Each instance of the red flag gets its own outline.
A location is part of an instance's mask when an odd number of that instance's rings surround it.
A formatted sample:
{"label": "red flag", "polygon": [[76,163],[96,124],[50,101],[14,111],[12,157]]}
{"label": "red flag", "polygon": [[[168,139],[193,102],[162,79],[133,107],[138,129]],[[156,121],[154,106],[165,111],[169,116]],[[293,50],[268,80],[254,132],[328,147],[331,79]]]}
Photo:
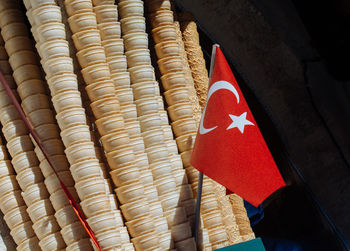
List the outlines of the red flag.
{"label": "red flag", "polygon": [[229,190],[237,194],[256,207],[261,203],[270,195],[278,189],[286,185],[285,184],[269,150],[261,134],[257,124],[246,102],[231,70],[222,52],[218,46],[213,46],[216,50],[214,64],[209,85],[207,103],[204,109],[201,121],[195,142],[191,158],[192,165],[204,174],[226,187]]}

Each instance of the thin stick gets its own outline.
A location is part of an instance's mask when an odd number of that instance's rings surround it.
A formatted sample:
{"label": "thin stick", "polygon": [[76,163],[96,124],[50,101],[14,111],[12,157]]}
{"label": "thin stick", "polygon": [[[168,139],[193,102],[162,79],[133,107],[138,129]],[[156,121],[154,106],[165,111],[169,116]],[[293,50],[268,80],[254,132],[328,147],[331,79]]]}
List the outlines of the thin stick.
{"label": "thin stick", "polygon": [[64,184],[54,166],[50,159],[48,154],[44,148],[38,135],[23,111],[21,106],[14,95],[7,82],[1,70],[0,71],[0,81],[10,98],[13,104],[19,113],[20,116],[29,132],[32,136],[53,171],[58,179],[62,189],[66,195],[76,214],[79,219],[83,225],[88,234],[99,251],[102,251],[98,241],[95,236],[87,221],[86,220],[84,215],[75,201],[73,197],[67,188]]}
{"label": "thin stick", "polygon": [[[200,212],[201,201],[202,193],[203,177],[203,173],[201,172],[199,172],[199,177],[197,195],[196,208],[195,217],[195,221],[194,236],[197,248],[199,246],[199,242],[198,237],[199,232]],[[211,78],[215,60],[216,51],[216,47],[220,47],[219,46],[218,44],[214,44],[212,49],[211,62],[210,67],[209,78]]]}
{"label": "thin stick", "polygon": [[198,235],[199,231],[200,213],[201,199],[202,191],[203,177],[203,173],[201,172],[199,172],[199,177],[197,195],[196,210],[195,219],[195,223],[194,236],[197,248],[199,246]]}

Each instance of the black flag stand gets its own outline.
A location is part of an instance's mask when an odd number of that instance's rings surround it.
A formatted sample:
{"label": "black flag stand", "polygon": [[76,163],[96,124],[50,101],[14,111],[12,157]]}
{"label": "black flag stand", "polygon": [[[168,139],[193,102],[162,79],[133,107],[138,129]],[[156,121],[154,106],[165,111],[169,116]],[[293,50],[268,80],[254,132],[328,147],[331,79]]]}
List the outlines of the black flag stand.
{"label": "black flag stand", "polygon": [[195,223],[194,236],[197,248],[198,248],[199,243],[198,240],[199,227],[200,217],[200,213],[201,199],[202,191],[203,177],[203,173],[199,172],[199,177],[197,195],[196,208],[195,219]]}
{"label": "black flag stand", "polygon": [[[194,236],[197,248],[198,248],[199,244],[198,238],[199,232],[200,214],[200,210],[202,193],[203,177],[203,173],[201,172],[200,171],[198,177],[199,177],[197,193],[196,209],[195,216],[195,221]],[[216,52],[216,47],[220,47],[219,46],[218,44],[214,44],[212,48],[212,52],[211,59],[209,74],[209,79],[211,78],[214,65],[215,58]],[[201,119],[203,120],[204,118],[202,117]]]}

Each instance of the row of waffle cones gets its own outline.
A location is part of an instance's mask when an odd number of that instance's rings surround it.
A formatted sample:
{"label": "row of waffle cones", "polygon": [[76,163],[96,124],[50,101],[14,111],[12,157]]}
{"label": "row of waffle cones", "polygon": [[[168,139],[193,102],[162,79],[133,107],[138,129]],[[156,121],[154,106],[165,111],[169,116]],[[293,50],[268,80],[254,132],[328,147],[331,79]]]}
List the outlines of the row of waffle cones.
{"label": "row of waffle cones", "polygon": [[[151,63],[151,57],[148,48],[149,43],[147,38],[145,18],[143,16],[143,1],[120,1],[119,4],[121,28],[125,44],[126,54],[128,61],[128,69],[131,75],[131,85],[134,95],[137,108],[140,109],[150,101],[154,102],[154,108],[147,110],[147,117],[140,112],[138,114],[138,119],[142,125],[141,129],[145,144],[147,153],[155,184],[159,195],[159,199],[162,205],[164,216],[173,215],[177,216],[177,221],[168,221],[170,230],[175,246],[178,250],[192,250],[196,247],[193,238],[189,219],[194,218],[194,201],[190,187],[187,183],[187,181],[172,133],[168,133],[170,129],[163,103],[159,90],[158,83],[155,78],[154,70]],[[153,157],[152,149],[158,149],[157,159]]]}
{"label": "row of waffle cones", "polygon": [[[130,184],[120,185],[116,192],[121,201],[121,202],[125,204],[121,207],[123,212],[126,217],[131,222],[127,222],[127,225],[132,227],[132,224],[139,224],[139,216],[143,216],[143,220],[146,217],[143,215],[147,210],[147,203],[142,200],[138,201],[138,196],[131,197],[131,196],[126,197],[126,195],[132,191],[137,192],[141,195],[145,189],[142,189],[142,185],[139,181],[139,177],[136,178],[137,173],[137,169],[132,169],[130,165],[126,165],[121,168],[117,168],[112,173],[111,171],[112,178],[118,182],[118,177],[123,177],[121,171],[128,171],[128,175],[134,175],[135,182],[131,177],[129,180]],[[157,192],[153,194],[154,197],[148,197],[150,211],[153,215],[157,217],[154,221],[155,226],[162,230],[162,228],[159,228],[160,217],[162,216],[162,211],[159,211],[163,205],[174,206],[168,203],[172,203],[175,205],[176,200],[172,200],[166,199],[164,203],[160,204],[159,202],[153,200],[157,198],[157,193],[167,191],[163,189],[168,189],[169,185],[167,186],[163,179],[163,183],[156,187],[159,189],[154,191]],[[147,249],[147,245],[152,245],[154,249],[158,245],[155,245],[156,241],[156,237],[148,238],[155,234],[149,231],[153,228],[148,228],[147,230],[149,233],[142,234],[142,232],[138,233],[129,230],[132,236],[134,236],[133,241],[137,249],[138,245],[134,242],[144,239],[143,245],[143,249]],[[146,119],[142,125],[142,128],[146,128],[149,124],[150,120],[148,111],[152,103],[150,104],[139,102],[137,108],[138,113]],[[147,150],[148,156],[148,161],[152,163],[156,161],[165,151],[158,147],[154,147]],[[163,225],[164,234],[161,234],[161,238],[160,242],[164,245],[167,244],[168,246],[162,246],[162,248],[171,248],[171,241],[169,245],[167,241],[171,238],[168,238],[169,234],[166,224],[160,224]],[[116,84],[117,97],[121,105],[120,110],[123,115],[124,105],[129,105],[129,107],[133,105],[129,100],[129,104],[126,100],[121,99],[118,90],[121,89],[118,85],[118,81],[113,79]],[[152,189],[152,184],[153,180],[152,173],[150,173],[151,175],[140,180],[145,184],[147,189]],[[141,208],[145,211],[138,212],[142,214],[133,216],[133,218],[129,215],[127,211],[128,207],[135,208]],[[138,161],[137,163],[139,168],[142,173],[147,173],[147,167],[148,165],[147,160],[142,162]],[[141,149],[137,147],[132,149],[136,156],[136,160],[141,155],[142,157],[142,147]],[[136,122],[135,117],[127,117],[123,116],[126,123]],[[120,144],[125,143],[123,144],[127,145],[127,138],[124,134],[124,142],[120,142]],[[173,234],[176,238],[176,234],[181,233],[181,231],[177,231]],[[99,119],[97,119],[96,122],[97,127],[99,127]],[[103,145],[104,136],[100,137]],[[157,207],[160,214],[155,214]],[[152,138],[148,136],[148,144]],[[136,135],[131,135],[130,137],[131,139]],[[164,220],[160,222],[167,223]],[[133,162],[130,158],[131,165]],[[123,151],[118,154],[123,154]],[[107,161],[108,159],[108,152],[107,154]],[[171,217],[169,217],[170,222],[171,221]],[[104,42],[102,38],[102,44]],[[183,238],[182,236],[177,238]],[[140,229],[144,231],[145,229]],[[108,60],[108,52],[107,55]],[[112,68],[110,64],[110,68]],[[136,123],[133,124],[137,125]],[[141,207],[139,206],[144,205]]]}
{"label": "row of waffle cones", "polygon": [[[158,153],[156,148],[153,152],[151,159],[148,159],[146,142],[144,142],[141,132],[142,130],[136,115],[142,113],[145,118],[149,117],[147,109],[152,109],[158,105],[153,100],[145,103],[143,100],[135,104],[136,98],[140,98],[147,89],[142,86],[137,87],[137,97],[133,95],[133,90],[130,85],[130,75],[126,68],[131,66],[135,66],[138,72],[137,66],[140,66],[147,59],[148,49],[138,49],[135,54],[127,51],[122,55],[128,63],[119,71],[128,75],[128,86],[119,87],[117,78],[116,80],[112,74],[112,79],[117,83],[116,88],[117,97],[121,104],[121,113],[126,114],[129,106],[136,107],[137,111],[133,117],[124,117],[125,121],[125,125],[129,133],[130,139],[132,141],[139,137],[143,149],[133,149],[141,174],[148,174],[146,179],[141,179],[142,185],[138,179],[134,179],[126,186],[118,189],[126,194],[136,192],[135,196],[128,200],[135,201],[145,198],[150,206],[149,217],[146,215],[132,220],[126,223],[133,241],[137,239],[144,242],[145,248],[151,248],[169,249],[173,248],[173,243],[170,232],[168,230],[167,222],[163,215],[163,209],[158,197],[158,192],[155,186],[153,176],[149,166],[149,161],[154,161],[157,157]],[[135,37],[131,34],[126,39],[122,39],[120,33],[117,39],[120,39],[127,49],[135,47],[138,43],[147,44],[144,37]],[[132,31],[134,25],[142,27],[142,23],[138,23],[129,25],[121,19],[124,26],[120,28],[120,23],[118,23],[120,29],[125,35],[125,23],[128,27],[128,32]],[[119,15],[124,17],[128,9],[120,3],[118,6]],[[122,93],[126,91],[129,92],[132,98],[124,102]],[[152,93],[156,93],[156,87],[155,83],[150,83],[149,86]],[[115,66],[109,63],[112,72],[118,70]],[[142,125],[142,129],[146,127],[147,123]],[[142,15],[143,6],[141,4],[141,14]]]}
{"label": "row of waffle cones", "polygon": [[[32,26],[32,32],[37,43],[36,46],[42,59],[42,63],[51,92],[53,104],[57,114],[57,121],[61,130],[61,136],[66,149],[65,152],[70,164],[70,170],[75,182],[75,187],[78,195],[81,200],[81,206],[87,218],[87,220],[95,234],[102,248],[119,247],[123,244],[130,244],[128,235],[126,230],[123,226],[120,212],[117,208],[115,197],[113,195],[109,183],[106,179],[104,167],[99,161],[96,155],[96,150],[92,141],[84,110],[82,108],[82,103],[80,93],[78,90],[77,79],[73,71],[73,64],[69,54],[68,44],[66,40],[65,28],[60,17],[61,15],[60,9],[55,3],[44,2],[42,18],[32,18],[36,12],[36,5],[31,1],[31,5],[26,5],[27,9],[27,14]],[[68,247],[93,249],[80,222],[77,222],[74,226],[74,233],[76,238],[72,240],[72,243],[67,243]],[[45,47],[47,43],[51,50]],[[52,56],[48,54],[52,51]]]}
{"label": "row of waffle cones", "polygon": [[[31,221],[17,221],[17,225],[11,232],[20,232],[13,235],[15,241],[20,249],[25,249],[29,246],[38,246],[38,241],[41,249],[46,250],[67,247],[60,232],[60,227],[54,215],[55,211],[64,208],[68,203],[61,199],[65,197],[59,191],[60,186],[38,147],[34,148],[25,126],[10,100],[4,96],[3,100],[7,105],[2,107],[1,120],[4,135],[7,142],[7,147],[12,158],[12,163],[16,173],[16,178],[23,192],[22,195]],[[50,113],[48,100],[44,93],[41,71],[38,61],[32,47],[32,43],[28,38],[28,32],[24,20],[24,16],[15,2],[3,1],[1,6],[0,19],[1,31],[5,44],[5,48],[9,56],[10,68],[18,88],[18,93],[23,102],[23,109],[36,126],[44,145],[49,146],[48,151],[54,155],[64,154],[63,146],[56,126]],[[23,210],[19,192],[17,196],[18,205],[11,210],[15,211]],[[47,110],[51,116],[43,117],[37,115],[42,110]],[[44,184],[44,174],[46,179]],[[1,94],[5,96],[6,92]]]}
{"label": "row of waffle cones", "polygon": [[[21,194],[21,190],[17,181],[15,177],[15,172],[9,159],[7,155],[6,149],[1,143],[1,148],[0,153],[1,157],[0,162],[0,190],[4,197],[0,206],[1,210],[4,214],[4,219],[6,223],[10,230],[10,233],[18,247],[18,250],[27,250],[27,248],[39,248],[38,242],[39,242],[32,228],[32,222],[27,212],[27,207],[25,203]],[[27,238],[30,239],[27,245],[24,243]]]}
{"label": "row of waffle cones", "polygon": [[[113,57],[106,52],[107,62],[109,65],[111,73],[111,77],[115,84],[116,96],[120,104],[120,111],[123,116],[125,128],[128,132],[130,143],[133,147],[132,150],[134,154],[137,167],[141,175],[140,177],[129,179],[128,183],[116,189],[117,195],[125,207],[137,205],[137,206],[143,205],[143,213],[134,216],[132,219],[128,213],[123,211],[128,220],[126,223],[133,242],[137,250],[160,249],[169,249],[173,246],[171,235],[168,231],[167,222],[163,215],[162,207],[158,199],[158,193],[155,186],[151,170],[148,168],[149,161],[145,152],[146,148],[141,133],[141,126],[137,119],[137,114],[142,113],[147,113],[147,109],[154,107],[154,102],[144,104],[137,106],[134,102],[133,91],[130,86],[130,76],[126,69],[130,65],[138,66],[140,59],[144,59],[145,53],[147,56],[147,50],[140,50],[137,55],[122,53]],[[128,41],[121,39],[121,33],[118,34],[114,33],[112,37],[120,42],[126,49],[135,45],[134,37],[130,36]],[[113,63],[115,58],[121,58],[125,63],[121,66]],[[124,79],[128,79],[128,84],[120,86],[120,76],[124,76]],[[103,46],[107,51],[106,43],[108,37],[101,37]],[[97,20],[99,25],[108,23],[108,19],[103,19]],[[120,16],[125,12],[125,8],[120,8],[120,4],[118,8]],[[130,174],[137,175],[137,170],[130,168]],[[157,153],[155,150],[152,159],[157,158]],[[121,30],[120,23],[115,23],[118,27],[119,32]],[[131,108],[134,111],[130,117]],[[156,90],[153,84],[153,90]],[[107,5],[98,5],[101,6],[109,6]],[[127,93],[128,98],[125,98]]]}
{"label": "row of waffle cones", "polygon": [[[159,240],[154,228],[150,228],[151,232],[143,234],[145,222],[149,221],[160,229],[167,227],[166,221],[160,222],[155,218],[162,214],[161,204],[150,203],[141,195],[147,190],[150,197],[155,196],[152,190],[153,180],[152,173],[148,170],[143,169],[144,162],[148,163],[144,156],[144,144],[139,132],[140,128],[136,121],[138,111],[133,103],[133,97],[126,71],[126,61],[123,52],[123,42],[120,38],[120,27],[114,27],[110,34],[103,34],[102,28],[112,20],[118,20],[116,6],[104,2],[100,4],[95,2],[93,8],[72,12],[68,11],[68,21],[71,28],[79,62],[84,80],[87,85],[86,90],[91,103],[91,108],[95,118],[95,123],[98,130],[108,163],[111,169],[110,173],[114,184],[118,187],[115,191],[121,204],[121,209],[132,238],[132,242],[137,250],[146,250],[158,247]],[[98,9],[115,9],[102,17],[98,17]],[[68,5],[78,1],[65,1],[66,10],[70,9]],[[83,19],[89,19],[89,25],[85,25]],[[81,38],[78,43],[76,38]],[[114,22],[114,26],[119,23]]]}

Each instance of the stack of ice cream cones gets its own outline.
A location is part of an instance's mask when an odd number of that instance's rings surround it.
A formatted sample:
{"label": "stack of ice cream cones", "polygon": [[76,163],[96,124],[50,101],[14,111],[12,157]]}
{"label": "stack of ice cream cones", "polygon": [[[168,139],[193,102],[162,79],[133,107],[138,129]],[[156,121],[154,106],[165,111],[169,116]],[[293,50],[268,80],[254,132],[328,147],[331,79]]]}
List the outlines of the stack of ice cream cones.
{"label": "stack of ice cream cones", "polygon": [[[115,50],[116,45],[124,46],[121,37],[121,31],[119,22],[117,22],[117,5],[103,3],[94,3],[94,12],[96,13],[98,26],[101,36],[102,44],[106,53],[106,59],[109,66],[116,93],[116,96],[120,104],[120,111],[123,117],[125,127],[128,133],[130,141],[130,147],[135,155],[135,159],[140,171],[140,179],[131,182],[126,186],[119,187],[115,190],[122,203],[127,203],[128,201],[137,200],[141,197],[145,197],[150,204],[150,214],[154,217],[162,217],[162,212],[159,213],[160,204],[158,198],[153,182],[152,174],[150,170],[143,140],[141,136],[141,132],[140,125],[137,119],[137,111],[135,106],[133,93],[130,87],[130,77],[127,71],[127,62],[123,50]],[[143,244],[140,244],[144,234],[146,240],[153,230],[158,232],[157,236],[165,236],[160,234],[163,230],[154,223],[153,226],[145,231],[133,231],[130,233],[136,249],[142,249],[147,248],[148,243],[152,243],[152,238]],[[109,12],[109,14],[101,16],[101,9],[112,10],[114,8],[115,12]],[[140,220],[136,218],[127,223],[127,226],[131,226]],[[173,245],[164,246],[164,243],[159,247],[168,249]],[[136,197],[131,196],[134,191],[137,192]],[[162,223],[167,222],[163,218]],[[153,220],[148,219],[148,221],[153,222]],[[128,197],[124,196],[129,193]],[[149,196],[146,195],[149,191]],[[143,184],[140,184],[140,180]],[[146,215],[144,218],[148,218]]]}
{"label": "stack of ice cream cones", "polygon": [[228,196],[231,203],[233,212],[235,216],[238,226],[242,241],[246,241],[250,240],[255,239],[255,235],[253,231],[252,230],[249,219],[247,215],[247,212],[244,206],[244,203],[242,198],[236,194],[230,194]]}
{"label": "stack of ice cream cones", "polygon": [[[73,197],[79,202],[79,199],[74,188],[74,182],[69,171],[69,165],[65,156],[64,149],[54,117],[49,104],[49,98],[45,92],[45,82],[40,78],[32,78],[21,82],[17,82],[19,85],[18,90],[19,94],[23,100],[23,108],[43,143],[60,176],[64,181]],[[41,163],[40,167],[45,177],[45,183],[51,195],[50,199],[55,210],[60,216],[65,215],[72,215],[73,210],[69,202],[59,184],[58,180],[39,149],[36,146],[36,152]],[[34,51],[31,47],[32,41],[23,50],[16,51],[10,55],[10,62],[12,67],[18,74],[27,72],[31,69],[36,72],[40,69],[38,59],[34,57]],[[36,19],[29,19],[33,22],[42,22],[51,26],[50,19],[58,21],[62,19],[58,6],[50,7],[43,3],[32,1],[34,8],[30,7],[27,15],[33,15],[32,10]],[[68,245],[87,237],[81,223],[77,224],[79,222],[77,217],[71,217],[70,222],[64,222],[64,225],[58,218],[58,223],[62,229],[66,229],[62,234],[64,239]],[[67,44],[49,42],[43,45],[45,53],[42,58],[42,62],[52,60],[54,57],[67,54]],[[73,230],[80,233],[80,236],[67,229],[71,229],[73,225],[77,227]],[[31,100],[38,100],[36,106],[30,105]],[[23,33],[24,42],[28,42],[28,36]],[[9,42],[9,48],[16,48],[11,45],[11,39]],[[22,60],[27,56],[31,54],[30,59]],[[23,64],[23,70],[17,70],[18,67],[22,67]]]}
{"label": "stack of ice cream cones", "polygon": [[[138,131],[137,124],[128,128],[128,130],[126,124],[136,118],[136,110],[133,104],[133,96],[130,87],[128,87],[128,80],[121,76],[122,82],[126,83],[126,88],[116,88],[115,83],[119,81],[113,81],[111,77],[111,70],[115,76],[124,69],[125,72],[125,67],[120,59],[123,52],[123,44],[118,36],[118,28],[115,28],[116,32],[109,34],[103,33],[103,27],[116,19],[116,12],[115,6],[111,6],[107,1],[94,1],[94,11],[84,11],[84,16],[95,16],[95,24],[90,26],[84,26],[84,30],[77,29],[79,22],[78,23],[80,13],[68,13],[70,16],[68,20],[73,34],[73,40],[78,51],[78,58],[81,66],[84,79],[87,85],[86,89],[91,101],[91,107],[96,119],[96,125],[101,136],[100,139],[106,153],[106,157],[111,170],[112,179],[117,187],[116,193],[122,205],[120,208],[127,222],[141,218],[146,216],[153,220],[152,209],[147,200],[138,197],[128,196],[125,197],[126,191],[132,190],[130,184],[133,184],[141,186],[140,192],[145,185],[153,182],[151,171],[147,173],[148,164],[136,159],[135,153],[142,152],[144,148],[142,138],[133,142],[128,131],[134,130],[134,136],[138,136]],[[151,231],[148,235],[141,235],[132,239],[137,250],[146,250],[151,243],[155,249],[159,242],[158,235]],[[84,53],[84,48],[92,48],[93,46],[95,50],[105,49],[104,58],[90,57],[88,59],[88,54]],[[87,33],[98,35],[97,40],[89,39],[84,39],[91,36]],[[98,27],[101,31],[101,35],[106,39],[101,41],[101,37],[98,33]],[[115,11],[102,11],[106,5],[106,9]],[[115,62],[116,57],[120,58]],[[68,1],[66,1],[66,10],[67,6]],[[94,84],[96,88],[91,87]]]}
{"label": "stack of ice cream cones", "polygon": [[[21,190],[17,181],[14,169],[8,157],[6,148],[1,141],[0,146],[0,188],[1,192],[0,209],[4,215],[4,219],[6,223],[10,230],[10,233],[18,246],[17,250],[40,249],[39,244],[39,240],[35,235],[31,227],[33,223],[32,222],[27,212],[27,207],[25,203],[21,194]],[[21,231],[22,238],[19,237],[17,232]],[[26,225],[29,225],[30,227],[25,228]],[[4,90],[0,88],[2,92]]]}
{"label": "stack of ice cream cones", "polygon": [[[18,183],[17,189],[9,189],[10,192],[3,198],[3,206],[2,211],[6,214],[8,210],[16,208],[19,209],[27,204],[27,212],[31,220],[22,222],[12,229],[11,233],[17,245],[22,248],[26,248],[30,245],[36,245],[36,241],[39,240],[39,247],[43,250],[61,249],[67,247],[60,233],[60,228],[54,216],[54,209],[52,204],[49,199],[49,194],[44,183],[44,178],[39,166],[39,162],[27,130],[17,111],[5,90],[2,90],[0,94],[1,103],[0,112],[0,120],[3,127],[3,133],[7,143],[8,150],[12,158],[12,163],[17,175],[12,175],[7,184],[14,186]],[[5,60],[0,70],[5,74],[12,74],[11,65],[5,66]],[[40,102],[31,101],[26,103],[25,107],[28,109],[31,107],[35,108]],[[15,85],[11,75],[7,75],[8,81],[13,88]],[[6,44],[13,37],[5,35],[4,40]],[[1,24],[6,26],[14,24],[1,22]],[[0,15],[3,19],[4,14],[1,10]],[[22,78],[28,81],[27,76]],[[14,93],[17,97],[17,92],[13,90]],[[19,70],[17,74],[21,75]]]}
{"label": "stack of ice cream cones", "polygon": [[[65,152],[71,166],[70,170],[75,182],[75,187],[78,195],[81,200],[81,205],[89,223],[97,238],[102,248],[107,248],[120,247],[120,243],[121,237],[120,232],[116,227],[121,221],[121,216],[116,204],[115,200],[111,193],[111,189],[108,182],[104,179],[102,168],[97,158],[95,148],[92,141],[84,110],[82,106],[81,96],[78,90],[77,78],[73,70],[73,63],[70,57],[69,52],[68,44],[66,40],[65,29],[61,19],[57,15],[61,16],[61,11],[54,1],[31,1],[30,5],[26,5],[28,18],[31,22],[33,34],[37,44],[36,44],[44,69],[51,93],[54,107],[57,113],[57,121],[60,127],[62,140],[66,148]],[[65,225],[62,230],[62,235],[67,239],[68,245],[67,250],[73,250],[78,247],[82,247],[92,249],[90,242],[80,222],[74,222],[74,217],[66,219],[64,215],[69,209],[63,208],[55,214],[57,214]],[[102,212],[109,214],[114,220],[114,224],[110,221],[101,225],[97,219]],[[43,14],[43,18],[36,17],[42,12],[47,13],[56,13],[52,15],[47,15]],[[74,236],[78,236],[78,241],[73,241]],[[95,205],[97,210],[93,209]],[[33,13],[37,13],[34,17]]]}
{"label": "stack of ice cream cones", "polygon": [[178,154],[178,150],[175,143],[168,123],[167,114],[164,108],[163,101],[159,92],[158,82],[156,81],[148,47],[148,37],[146,31],[146,26],[143,9],[143,2],[135,0],[133,1],[120,1],[118,7],[121,20],[121,29],[125,46],[128,65],[128,69],[131,75],[131,86],[133,90],[143,137],[150,166],[165,216],[171,212],[178,211],[179,219],[182,217],[183,221],[174,222],[169,216],[168,221],[172,237],[175,243],[175,247],[181,250],[182,243],[187,243],[187,250],[193,249],[194,244],[189,223],[186,217],[179,216],[186,211],[188,216],[192,215],[192,211],[193,207],[182,208],[182,201],[185,201],[185,205],[194,203],[192,193],[188,186],[187,182],[184,178],[184,171]]}

